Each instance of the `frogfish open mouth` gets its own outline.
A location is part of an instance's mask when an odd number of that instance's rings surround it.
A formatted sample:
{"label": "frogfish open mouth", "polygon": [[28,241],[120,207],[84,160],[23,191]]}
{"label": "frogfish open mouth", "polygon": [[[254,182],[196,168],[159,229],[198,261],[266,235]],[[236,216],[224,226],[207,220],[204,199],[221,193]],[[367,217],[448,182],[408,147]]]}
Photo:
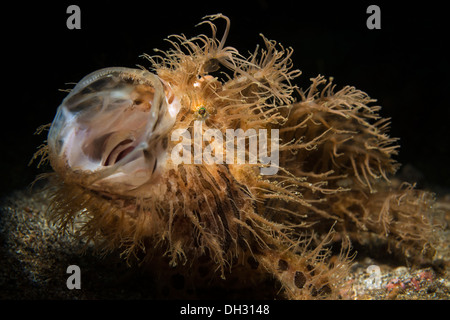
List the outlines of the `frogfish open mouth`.
{"label": "frogfish open mouth", "polygon": [[119,195],[137,195],[132,192],[146,183],[154,183],[161,165],[166,161],[167,137],[174,124],[181,106],[179,101],[171,94],[169,86],[164,84],[157,76],[147,71],[116,67],[96,71],[83,78],[64,100],[53,122],[48,135],[49,154],[53,168],[67,176],[65,179],[76,179],[88,188]]}
{"label": "frogfish open mouth", "polygon": [[[246,57],[225,43],[230,27],[230,19],[220,14],[205,17],[202,23],[211,26],[212,36],[200,35],[193,38],[176,35],[169,37],[172,48],[155,56],[143,55],[151,64],[150,70],[113,67],[98,70],[84,77],[71,91],[59,107],[49,130],[47,144],[36,153],[49,161],[54,171],[49,177],[54,190],[49,210],[54,223],[105,250],[120,249],[128,260],[135,255],[162,269],[161,279],[174,270],[186,279],[185,286],[227,282],[226,278],[237,277],[241,286],[250,286],[271,276],[278,282],[274,293],[289,299],[334,299],[340,297],[340,287],[349,267],[352,256],[350,244],[359,241],[364,234],[378,237],[410,258],[429,255],[433,250],[433,196],[409,185],[389,181],[399,166],[392,157],[397,151],[396,139],[388,136],[389,121],[380,117],[379,108],[367,94],[350,86],[337,90],[332,82],[321,76],[311,79],[311,86],[306,90],[298,89],[292,81],[301,74],[291,62],[292,50],[262,36],[265,47]],[[219,40],[213,20],[225,19],[226,25],[223,37]],[[340,247],[340,253],[331,250],[331,244]]]}

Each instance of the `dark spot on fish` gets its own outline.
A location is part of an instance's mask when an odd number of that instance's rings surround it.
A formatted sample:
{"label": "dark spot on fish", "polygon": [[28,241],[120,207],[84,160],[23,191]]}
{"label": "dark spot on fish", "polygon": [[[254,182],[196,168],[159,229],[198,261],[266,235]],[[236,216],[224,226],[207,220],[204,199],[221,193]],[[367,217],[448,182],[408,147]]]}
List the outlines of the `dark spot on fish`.
{"label": "dark spot on fish", "polygon": [[281,258],[278,262],[278,270],[282,271],[286,271],[288,268],[289,267],[288,262],[282,259]]}
{"label": "dark spot on fish", "polygon": [[297,287],[297,288],[302,289],[304,286],[306,282],[306,278],[303,272],[297,271],[296,272],[294,278],[294,282]]}
{"label": "dark spot on fish", "polygon": [[314,276],[315,275],[314,268],[312,265],[308,264],[307,267],[306,267],[308,271],[309,271],[311,276]]}
{"label": "dark spot on fish", "polygon": [[332,293],[332,289],[331,288],[328,284],[323,286],[318,290],[318,292],[321,296],[322,295],[326,296],[331,294]]}

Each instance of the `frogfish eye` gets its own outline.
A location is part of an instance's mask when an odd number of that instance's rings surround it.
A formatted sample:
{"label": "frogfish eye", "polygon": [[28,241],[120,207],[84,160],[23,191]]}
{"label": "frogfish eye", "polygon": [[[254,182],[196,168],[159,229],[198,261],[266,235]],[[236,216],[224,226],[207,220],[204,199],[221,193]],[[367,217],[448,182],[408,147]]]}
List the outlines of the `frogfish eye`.
{"label": "frogfish eye", "polygon": [[82,182],[92,188],[105,190],[112,189],[116,192],[125,192],[135,189],[148,182],[157,174],[159,164],[164,162],[166,144],[163,140],[173,126],[180,107],[179,101],[171,96],[170,87],[149,71],[117,67],[97,70],[83,78],[63,101],[58,110],[48,135],[49,157],[53,167],[61,176],[85,177]]}

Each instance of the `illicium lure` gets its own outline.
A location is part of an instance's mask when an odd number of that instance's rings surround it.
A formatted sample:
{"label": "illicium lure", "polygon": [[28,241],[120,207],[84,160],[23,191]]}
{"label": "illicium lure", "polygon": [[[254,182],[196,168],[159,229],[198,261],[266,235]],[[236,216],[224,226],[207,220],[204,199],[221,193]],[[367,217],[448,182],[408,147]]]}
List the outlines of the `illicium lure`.
{"label": "illicium lure", "polygon": [[[292,83],[301,72],[292,68],[291,50],[263,37],[265,47],[244,58],[234,47],[224,46],[231,25],[228,17],[218,14],[206,17],[202,23],[211,26],[212,36],[200,35],[191,39],[176,35],[169,38],[173,48],[156,56],[144,55],[151,63],[151,70],[115,67],[98,70],[86,76],[71,91],[59,107],[48,134],[48,144],[37,153],[49,160],[55,172],[50,177],[55,190],[50,209],[53,218],[64,230],[75,229],[76,234],[106,249],[120,248],[128,258],[139,252],[156,265],[166,262],[165,271],[169,265],[186,279],[195,279],[197,285],[233,276],[241,278],[242,283],[256,282],[268,275],[277,279],[283,296],[288,299],[339,298],[339,284],[348,271],[351,241],[357,241],[362,234],[372,234],[400,247],[407,256],[416,257],[432,247],[431,195],[404,184],[396,185],[388,181],[399,165],[391,158],[397,151],[396,139],[387,136],[389,122],[378,115],[379,106],[368,106],[375,101],[350,85],[336,92],[332,82],[319,75],[305,92]],[[221,41],[216,36],[216,26],[211,22],[220,18],[226,20],[226,28]],[[195,157],[196,147],[211,155],[215,162]],[[331,259],[331,243],[342,246],[341,253]],[[261,168],[276,167],[272,174],[263,174]],[[270,156],[278,161],[265,161]],[[257,154],[251,149],[257,145]]]}

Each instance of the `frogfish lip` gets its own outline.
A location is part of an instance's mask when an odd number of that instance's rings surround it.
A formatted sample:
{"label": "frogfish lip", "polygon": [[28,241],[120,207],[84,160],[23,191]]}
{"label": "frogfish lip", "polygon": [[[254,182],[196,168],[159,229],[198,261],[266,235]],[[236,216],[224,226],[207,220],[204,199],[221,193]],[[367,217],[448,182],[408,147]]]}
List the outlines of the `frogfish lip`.
{"label": "frogfish lip", "polygon": [[164,139],[173,126],[180,107],[179,100],[172,94],[170,85],[164,82],[156,75],[144,70],[116,67],[112,67],[96,71],[84,77],[62,102],[53,121],[48,135],[49,157],[54,170],[64,177],[78,177],[81,183],[93,189],[114,191],[114,193],[129,192],[152,180],[167,155]]}

